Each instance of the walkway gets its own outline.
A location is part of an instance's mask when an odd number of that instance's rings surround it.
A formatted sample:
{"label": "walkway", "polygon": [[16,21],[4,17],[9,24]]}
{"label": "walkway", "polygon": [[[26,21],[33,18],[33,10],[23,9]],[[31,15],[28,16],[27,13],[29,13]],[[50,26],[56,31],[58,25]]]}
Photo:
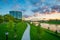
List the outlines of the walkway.
{"label": "walkway", "polygon": [[27,22],[27,27],[23,35],[21,40],[30,40],[30,26]]}

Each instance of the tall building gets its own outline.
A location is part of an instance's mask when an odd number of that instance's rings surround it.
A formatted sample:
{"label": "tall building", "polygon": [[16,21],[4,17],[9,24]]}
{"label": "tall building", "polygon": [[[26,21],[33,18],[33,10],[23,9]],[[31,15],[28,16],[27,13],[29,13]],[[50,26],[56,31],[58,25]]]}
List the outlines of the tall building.
{"label": "tall building", "polygon": [[13,15],[13,17],[18,19],[22,19],[22,12],[20,11],[11,11],[9,12],[12,17]]}

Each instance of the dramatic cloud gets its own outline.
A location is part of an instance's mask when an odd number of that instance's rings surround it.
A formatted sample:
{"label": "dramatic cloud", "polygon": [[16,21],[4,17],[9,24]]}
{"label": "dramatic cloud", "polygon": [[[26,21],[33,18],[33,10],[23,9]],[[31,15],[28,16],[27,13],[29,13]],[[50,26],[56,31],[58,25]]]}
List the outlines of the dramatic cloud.
{"label": "dramatic cloud", "polygon": [[[54,10],[59,9],[56,11],[60,10],[60,6],[56,6],[59,4],[57,4],[57,0],[40,0],[34,1],[36,0],[31,0],[32,4],[33,5],[39,8],[35,9],[33,9],[32,12],[46,12],[53,11],[50,9],[56,9]],[[49,2],[48,3],[48,1],[49,1]],[[55,6],[54,7],[54,5],[55,5]]]}
{"label": "dramatic cloud", "polygon": [[41,3],[41,0],[30,0],[30,1],[32,5],[37,6],[41,5],[42,1]]}
{"label": "dramatic cloud", "polygon": [[[17,11],[23,11],[23,12],[26,12],[26,14],[28,14],[28,12],[31,14],[32,12],[35,13],[35,12],[45,12],[48,11],[49,12],[51,9],[57,9],[60,10],[60,6],[57,6],[57,5],[60,5],[60,0],[0,0],[0,5],[4,10],[2,10],[3,13],[5,11],[5,8],[7,12],[8,10],[17,10]],[[54,5],[56,5],[54,6]],[[7,5],[8,4],[8,5]],[[28,11],[29,10],[29,11]]]}
{"label": "dramatic cloud", "polygon": [[36,12],[40,12],[44,9],[40,8],[36,8],[38,9],[34,9],[31,11],[35,13]]}

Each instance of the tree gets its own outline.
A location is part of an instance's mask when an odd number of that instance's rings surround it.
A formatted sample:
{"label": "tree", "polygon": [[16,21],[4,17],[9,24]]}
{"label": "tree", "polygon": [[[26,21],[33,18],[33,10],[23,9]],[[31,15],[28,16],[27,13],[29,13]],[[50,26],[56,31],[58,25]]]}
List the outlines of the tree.
{"label": "tree", "polygon": [[4,16],[4,21],[7,22],[12,21],[10,20],[14,21],[14,17],[10,16],[12,15],[7,14],[5,15]]}
{"label": "tree", "polygon": [[3,23],[3,17],[4,16],[0,15],[0,23]]}
{"label": "tree", "polygon": [[9,21],[7,24],[8,29],[13,30],[14,28],[14,22],[13,21]]}

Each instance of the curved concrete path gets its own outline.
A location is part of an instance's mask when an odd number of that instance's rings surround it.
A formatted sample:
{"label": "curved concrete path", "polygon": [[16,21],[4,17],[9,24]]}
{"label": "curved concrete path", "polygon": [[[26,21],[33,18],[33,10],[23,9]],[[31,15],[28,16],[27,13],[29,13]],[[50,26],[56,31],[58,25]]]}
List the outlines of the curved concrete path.
{"label": "curved concrete path", "polygon": [[27,22],[27,27],[23,35],[21,40],[30,40],[30,26]]}

